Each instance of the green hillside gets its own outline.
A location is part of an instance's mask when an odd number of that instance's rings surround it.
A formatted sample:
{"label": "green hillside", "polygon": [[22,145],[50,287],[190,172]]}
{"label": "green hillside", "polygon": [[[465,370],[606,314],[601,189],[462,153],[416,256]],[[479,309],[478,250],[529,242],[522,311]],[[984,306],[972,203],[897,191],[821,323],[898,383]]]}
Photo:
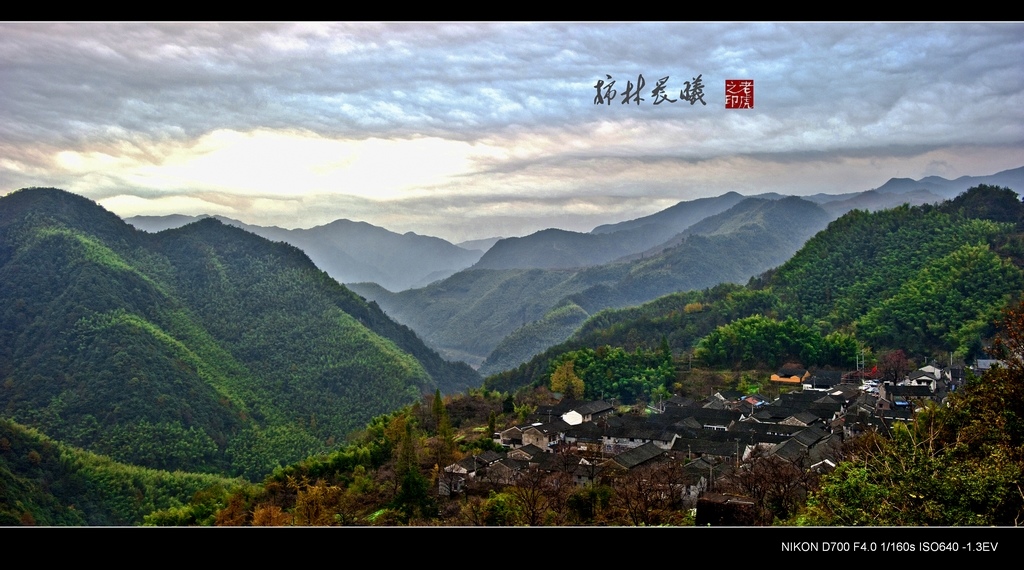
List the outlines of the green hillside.
{"label": "green hillside", "polygon": [[553,362],[567,352],[604,345],[654,349],[665,339],[675,354],[696,352],[697,361],[718,366],[749,365],[774,366],[787,359],[806,360],[805,364],[848,365],[857,344],[877,352],[899,349],[919,358],[978,358],[995,331],[993,324],[1003,309],[1018,301],[1024,288],[1024,208],[1017,194],[1006,188],[979,186],[944,204],[897,208],[878,212],[851,211],[809,240],[791,259],[742,287],[728,286],[668,295],[638,306],[596,313],[565,343],[550,348],[513,370],[488,377],[487,387],[508,390],[547,378]]}
{"label": "green hillside", "polygon": [[780,200],[746,199],[723,213],[711,217],[679,236],[669,248],[612,263],[574,270],[513,269],[499,270],[470,269],[424,288],[393,294],[371,286],[353,285],[354,290],[377,301],[389,315],[420,332],[426,342],[448,356],[482,363],[481,372],[491,373],[516,366],[552,344],[566,339],[587,317],[607,308],[619,308],[643,303],[672,292],[707,288],[723,282],[740,283],[787,260],[812,234],[825,227],[830,218],[820,207],[797,197]]}
{"label": "green hillside", "polygon": [[64,442],[142,466],[262,477],[274,468],[332,448],[373,416],[398,408],[439,387],[447,391],[477,384],[480,378],[466,365],[446,363],[419,342],[415,335],[316,268],[300,250],[282,243],[275,243],[209,219],[154,235],[136,231],[89,200],[55,189],[26,189],[0,198],[0,335],[0,401],[4,415]]}
{"label": "green hillside", "polygon": [[57,526],[106,525],[137,525],[142,523],[145,516],[158,510],[175,508],[188,503],[204,493],[226,494],[242,486],[242,481],[225,479],[217,476],[154,470],[124,464],[56,442],[34,430],[8,420],[0,419],[0,526],[21,525]]}

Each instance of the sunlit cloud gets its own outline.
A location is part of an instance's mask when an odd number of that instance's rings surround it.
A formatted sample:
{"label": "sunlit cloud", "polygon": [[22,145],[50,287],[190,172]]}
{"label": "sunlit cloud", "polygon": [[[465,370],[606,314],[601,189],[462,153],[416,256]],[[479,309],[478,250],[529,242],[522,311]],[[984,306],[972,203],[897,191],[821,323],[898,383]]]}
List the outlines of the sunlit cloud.
{"label": "sunlit cloud", "polygon": [[186,146],[176,146],[159,153],[165,158],[156,164],[140,159],[137,153],[116,156],[101,151],[62,151],[55,157],[55,166],[70,175],[85,176],[98,172],[115,172],[123,184],[176,192],[183,188],[250,195],[294,196],[308,194],[338,193],[379,200],[397,199],[418,193],[425,187],[442,185],[453,176],[466,174],[475,158],[485,159],[500,154],[500,150],[477,144],[426,137],[401,139],[332,140],[307,132],[281,132],[262,130],[246,133],[219,129]]}
{"label": "sunlit cloud", "polygon": [[[282,23],[4,23],[0,32],[0,194],[26,186],[56,186],[96,199],[120,215],[183,213],[228,215],[249,223],[307,227],[340,218],[359,219],[395,230],[466,239],[496,234],[519,235],[552,226],[579,230],[652,213],[676,202],[728,192],[805,194],[855,192],[879,186],[891,177],[984,175],[1024,165],[1024,24],[722,23]],[[643,105],[593,105],[595,80],[612,74],[620,92],[642,73],[648,82]],[[682,102],[653,106],[649,91],[661,76],[675,92],[701,73],[707,105]],[[755,109],[740,111],[723,108],[723,80],[746,77],[755,80]]]}

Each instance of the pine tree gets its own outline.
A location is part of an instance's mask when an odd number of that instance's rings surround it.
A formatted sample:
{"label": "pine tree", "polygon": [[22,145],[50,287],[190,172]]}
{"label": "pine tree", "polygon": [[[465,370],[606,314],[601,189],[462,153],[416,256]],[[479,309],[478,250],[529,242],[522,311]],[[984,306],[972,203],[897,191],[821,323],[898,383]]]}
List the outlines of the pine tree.
{"label": "pine tree", "polygon": [[399,490],[391,504],[402,513],[403,521],[408,522],[417,517],[430,517],[437,513],[432,508],[433,504],[429,491],[429,483],[419,470],[416,450],[415,435],[411,422],[405,422],[405,433],[400,443],[398,461],[396,465],[396,474],[399,480]]}

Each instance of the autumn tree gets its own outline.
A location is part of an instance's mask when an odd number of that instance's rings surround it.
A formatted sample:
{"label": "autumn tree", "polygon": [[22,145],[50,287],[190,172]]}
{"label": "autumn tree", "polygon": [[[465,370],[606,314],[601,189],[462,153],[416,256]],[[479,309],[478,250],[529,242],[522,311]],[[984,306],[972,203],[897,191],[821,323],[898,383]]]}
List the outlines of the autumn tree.
{"label": "autumn tree", "polygon": [[573,360],[568,360],[560,365],[552,374],[551,379],[551,388],[553,392],[561,392],[566,398],[573,399],[579,399],[583,397],[585,386],[583,380],[575,374],[574,369],[575,364]]}
{"label": "autumn tree", "polygon": [[817,489],[818,477],[814,471],[805,468],[798,462],[794,462],[776,455],[771,455],[761,452],[755,452],[752,456],[746,459],[740,467],[729,475],[724,482],[726,489],[754,500],[760,524],[770,525],[776,519],[784,520],[794,515],[805,502],[808,492]]}
{"label": "autumn tree", "polygon": [[879,368],[883,375],[884,380],[889,382],[896,383],[903,380],[910,370],[910,364],[903,350],[894,350],[883,355],[880,360],[880,364]]}
{"label": "autumn tree", "polygon": [[344,495],[344,489],[336,485],[327,484],[322,478],[311,484],[306,478],[297,479],[291,478],[289,484],[297,489],[297,493],[294,512],[295,523],[304,526],[331,526],[337,521],[335,516],[340,509],[340,504]]}
{"label": "autumn tree", "polygon": [[531,527],[542,524],[549,507],[549,498],[547,493],[548,477],[544,472],[536,468],[523,469],[517,477],[514,485],[508,487],[505,492],[512,497],[517,509],[522,515],[523,522]]}

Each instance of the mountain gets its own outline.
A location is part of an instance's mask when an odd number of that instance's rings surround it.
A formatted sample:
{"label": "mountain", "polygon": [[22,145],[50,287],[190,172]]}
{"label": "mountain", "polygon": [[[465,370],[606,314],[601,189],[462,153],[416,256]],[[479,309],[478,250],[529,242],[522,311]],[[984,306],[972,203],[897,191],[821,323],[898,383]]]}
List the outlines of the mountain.
{"label": "mountain", "polygon": [[926,190],[945,199],[950,199],[973,187],[983,185],[1016,188],[1024,188],[1024,166],[990,175],[982,176],[963,176],[951,181],[938,176],[931,176],[916,180],[904,178],[892,178],[875,190],[881,193],[900,194],[921,190]]}
{"label": "mountain", "polygon": [[500,237],[492,237],[490,238],[486,238],[466,241],[455,244],[464,249],[471,250],[480,250],[481,252],[485,252],[491,248],[495,243],[504,238]]}
{"label": "mountain", "polygon": [[[1024,202],[1010,189],[981,185],[939,205],[905,206],[877,212],[851,211],[814,236],[788,260],[744,286],[729,285],[669,294],[642,305],[603,311],[589,318],[568,340],[534,356],[517,369],[489,376],[484,384],[490,389],[511,390],[547,378],[552,364],[569,352],[606,346],[655,349],[664,341],[677,354],[690,354],[697,345],[694,365],[704,357],[726,367],[740,364],[745,357],[721,360],[713,352],[737,355],[750,354],[752,365],[772,359],[765,348],[755,348],[749,325],[766,326],[773,323],[803,330],[808,341],[848,345],[852,338],[878,355],[891,350],[903,350],[913,357],[970,360],[983,355],[983,347],[993,333],[1002,308],[1018,303],[1024,290]],[[803,358],[835,361],[851,368],[856,348],[833,354],[803,347]],[[769,339],[785,358],[783,336]],[[705,340],[718,331],[715,346]],[[731,336],[733,346],[723,346],[723,339]]]}
{"label": "mountain", "polygon": [[527,236],[501,239],[490,248],[473,267],[473,269],[568,269],[591,266],[609,262],[619,257],[635,252],[639,246],[634,241],[619,234],[589,234],[557,229],[546,229]]}
{"label": "mountain", "polygon": [[154,470],[121,463],[55,441],[38,432],[9,420],[0,418],[0,526],[30,525],[37,526],[75,526],[138,525],[143,523],[145,516],[158,509],[169,509],[206,496],[217,497],[239,487],[240,481],[212,475]]}
{"label": "mountain", "polygon": [[875,190],[866,191],[849,198],[841,200],[836,200],[821,204],[822,208],[837,218],[850,211],[856,209],[870,211],[876,211],[894,208],[903,204],[908,204],[912,206],[940,203],[944,198],[940,195],[924,189],[917,189],[898,194],[882,192]]}
{"label": "mountain", "polygon": [[652,240],[656,240],[666,232],[670,232],[657,243],[667,239],[705,218],[726,211],[746,198],[735,192],[729,192],[718,197],[697,199],[690,201],[682,201],[675,205],[651,215],[627,221],[599,226],[593,229],[591,233],[598,234],[608,234],[628,230],[643,228],[650,231],[660,231],[655,228],[666,228],[662,233],[652,236]]}
{"label": "mountain", "polygon": [[480,369],[488,373],[499,367],[514,366],[559,339],[565,339],[588,316],[608,307],[621,307],[643,302],[674,291],[709,287],[722,282],[742,282],[784,261],[815,232],[825,227],[830,218],[818,205],[796,198],[773,200],[750,198],[738,203],[659,253],[576,269],[482,269],[475,266],[427,287],[391,294],[377,287],[355,284],[352,289],[377,302],[392,317],[416,330],[428,344],[447,356],[485,365]]}
{"label": "mountain", "polygon": [[794,197],[779,200],[754,198],[744,200],[725,212],[709,217],[694,225],[674,239],[639,256],[633,256],[617,263],[580,272],[581,281],[595,283],[586,289],[561,300],[550,313],[528,327],[536,331],[527,335],[527,326],[497,344],[479,370],[486,375],[517,366],[550,345],[553,338],[564,340],[590,316],[604,309],[637,305],[676,291],[703,289],[722,283],[744,283],[751,277],[783,263],[809,238],[827,225],[831,217],[816,204]]}
{"label": "mountain", "polygon": [[503,239],[494,244],[472,268],[477,269],[573,269],[609,263],[619,258],[642,252],[670,239],[702,219],[729,209],[744,199],[741,195],[731,192],[722,196],[681,202],[663,211],[634,220],[599,226],[588,234],[557,229],[546,229],[524,237]]}
{"label": "mountain", "polygon": [[448,363],[423,345],[416,335],[318,269],[302,251],[208,219],[156,234],[140,232],[89,200],[57,189],[24,189],[0,198],[0,331],[0,403],[4,416],[66,443],[145,467],[262,476],[277,466],[329,449],[376,414],[390,411],[438,388],[449,393],[479,384],[479,376],[463,363]]}
{"label": "mountain", "polygon": [[[363,282],[375,282],[392,291],[399,291],[428,284],[470,266],[483,255],[483,251],[462,248],[439,238],[411,233],[399,234],[371,224],[343,219],[309,229],[288,229],[252,225],[228,218],[215,216],[220,221],[274,241],[282,241],[301,248],[317,266],[342,283]],[[171,216],[137,216],[126,220],[137,228],[152,232],[180,226],[208,216],[194,217],[175,215]]]}

